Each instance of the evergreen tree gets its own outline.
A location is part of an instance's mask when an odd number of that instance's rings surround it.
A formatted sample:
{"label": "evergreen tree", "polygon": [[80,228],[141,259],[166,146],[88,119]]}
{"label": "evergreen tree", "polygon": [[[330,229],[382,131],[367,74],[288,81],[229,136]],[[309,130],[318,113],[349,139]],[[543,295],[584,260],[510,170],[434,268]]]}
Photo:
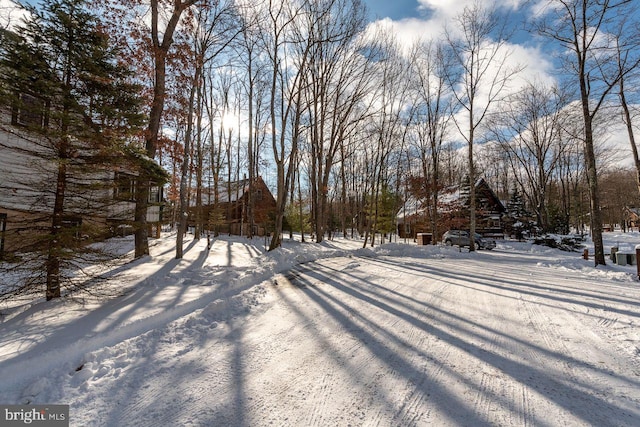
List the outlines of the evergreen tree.
{"label": "evergreen tree", "polygon": [[[390,189],[388,184],[383,183],[380,189],[380,193],[377,198],[374,193],[366,197],[367,201],[364,210],[367,216],[367,221],[372,221],[371,228],[372,236],[380,233],[383,239],[389,234],[396,230],[396,215],[402,203],[402,197]],[[372,237],[372,243],[376,238]]]}
{"label": "evergreen tree", "polygon": [[395,193],[385,184],[382,188],[378,203],[379,204],[378,211],[378,216],[377,231],[385,235],[392,233],[396,230],[396,216],[399,206],[401,206],[401,199],[400,195]]}
{"label": "evergreen tree", "polygon": [[523,238],[525,234],[531,233],[534,228],[534,224],[531,220],[531,214],[527,211],[522,195],[514,185],[509,201],[507,203],[504,221],[505,231],[510,235],[514,235],[519,241]]}
{"label": "evergreen tree", "polygon": [[507,215],[511,217],[516,219],[521,218],[527,215],[525,207],[524,200],[522,196],[516,187],[514,187],[509,200],[507,204]]}
{"label": "evergreen tree", "polygon": [[307,233],[311,233],[312,229],[310,214],[302,209],[302,214],[301,216],[300,202],[294,201],[287,206],[285,214],[285,222],[289,225],[289,229],[293,232]]}
{"label": "evergreen tree", "polygon": [[[110,44],[108,35],[102,31],[99,18],[90,11],[86,0],[45,0],[38,6],[26,6],[30,17],[9,37],[5,37],[0,57],[2,97],[0,103],[4,111],[11,110],[13,128],[4,131],[20,134],[24,142],[23,146],[1,148],[20,150],[34,161],[32,174],[27,177],[30,190],[21,192],[21,197],[31,197],[29,212],[40,214],[27,234],[39,236],[33,239],[26,239],[19,251],[32,257],[28,263],[33,272],[22,286],[14,286],[13,293],[23,293],[42,282],[46,283],[46,299],[59,298],[64,283],[71,290],[78,288],[77,272],[81,268],[78,258],[90,253],[79,237],[91,232],[87,224],[68,217],[82,215],[111,199],[107,190],[113,183],[107,168],[128,158],[135,164],[136,155],[124,156],[125,144],[130,135],[138,130],[143,118],[140,113],[139,88],[130,82],[130,73],[118,59],[118,53]],[[42,268],[35,268],[37,260]]]}

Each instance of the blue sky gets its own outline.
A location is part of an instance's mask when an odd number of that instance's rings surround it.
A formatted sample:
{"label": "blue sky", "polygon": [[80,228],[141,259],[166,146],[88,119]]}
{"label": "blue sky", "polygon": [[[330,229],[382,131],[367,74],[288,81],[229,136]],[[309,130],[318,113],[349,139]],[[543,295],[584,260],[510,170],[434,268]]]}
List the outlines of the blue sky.
{"label": "blue sky", "polygon": [[[557,56],[561,53],[561,47],[550,40],[525,30],[525,24],[542,11],[541,6],[547,3],[542,0],[363,0],[369,9],[371,22],[378,20],[395,35],[397,41],[405,45],[411,45],[418,39],[442,39],[444,26],[452,24],[454,18],[460,14],[466,6],[470,6],[476,2],[488,7],[495,5],[503,12],[509,12],[508,22],[516,32],[506,45],[510,54],[509,61],[522,67],[522,71],[510,82],[509,91],[516,91],[528,82],[533,82],[537,85],[552,85],[566,77],[560,69]],[[626,132],[621,125],[607,130],[607,145],[620,147],[620,153],[627,153],[629,144]],[[627,165],[631,157],[627,156],[621,164]],[[635,21],[640,23],[640,16],[636,16]]]}
{"label": "blue sky", "polygon": [[513,50],[513,58],[519,63],[528,65],[527,72],[523,73],[528,78],[534,77],[542,81],[549,82],[553,81],[553,68],[552,60],[541,39],[523,30],[526,15],[532,13],[530,6],[537,3],[524,0],[363,0],[369,9],[371,22],[379,20],[390,29],[400,43],[407,45],[411,44],[419,38],[430,39],[437,39],[442,38],[445,26],[450,24],[465,8],[477,2],[488,7],[495,5],[503,11],[510,13],[510,21],[516,31],[510,42]]}
{"label": "blue sky", "polygon": [[419,4],[417,0],[365,0],[365,1],[371,13],[372,19],[376,17],[381,18],[388,17],[394,20],[397,20],[405,18],[418,16],[418,10]]}

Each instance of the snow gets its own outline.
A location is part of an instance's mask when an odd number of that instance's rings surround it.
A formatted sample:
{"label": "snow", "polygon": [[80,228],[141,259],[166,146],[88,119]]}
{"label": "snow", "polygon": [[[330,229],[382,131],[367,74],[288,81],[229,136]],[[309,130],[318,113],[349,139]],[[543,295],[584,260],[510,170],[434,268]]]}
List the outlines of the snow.
{"label": "snow", "polygon": [[[207,251],[206,239],[185,241],[185,259],[173,260],[175,235],[167,234],[152,243],[151,256],[116,267],[110,274],[110,283],[122,296],[99,299],[18,302],[0,307],[0,402],[4,404],[69,404],[72,426],[152,426],[381,425],[388,426],[457,425],[595,425],[640,426],[640,287],[635,266],[595,266],[581,254],[513,241],[499,241],[496,250],[474,252],[445,246],[419,246],[403,240],[363,250],[360,240],[339,239],[316,244],[285,240],[284,248],[266,253],[263,240],[220,236]],[[639,233],[605,233],[606,246],[633,247],[640,243]],[[121,238],[108,242],[127,251],[133,248],[131,239]]]}

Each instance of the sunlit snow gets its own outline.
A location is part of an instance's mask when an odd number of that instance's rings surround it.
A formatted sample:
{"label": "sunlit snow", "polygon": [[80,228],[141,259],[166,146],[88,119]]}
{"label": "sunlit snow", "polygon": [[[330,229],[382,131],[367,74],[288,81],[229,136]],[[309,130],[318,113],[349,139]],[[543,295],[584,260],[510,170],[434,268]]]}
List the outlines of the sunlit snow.
{"label": "sunlit snow", "polygon": [[[175,235],[167,234],[152,243],[152,256],[125,264],[113,273],[109,283],[122,296],[105,300],[68,299],[3,305],[0,329],[0,404],[69,403],[72,426],[290,426],[559,425],[640,426],[640,287],[635,266],[593,266],[593,259],[583,260],[582,253],[568,252],[512,241],[499,241],[496,250],[475,252],[440,246],[419,246],[403,240],[363,250],[361,240],[338,239],[317,245],[286,240],[283,248],[266,254],[264,240],[220,236],[207,251],[206,240],[186,240],[184,260],[173,260]],[[606,245],[633,248],[640,243],[639,233],[605,233]],[[126,238],[109,241],[129,251],[133,242]]]}

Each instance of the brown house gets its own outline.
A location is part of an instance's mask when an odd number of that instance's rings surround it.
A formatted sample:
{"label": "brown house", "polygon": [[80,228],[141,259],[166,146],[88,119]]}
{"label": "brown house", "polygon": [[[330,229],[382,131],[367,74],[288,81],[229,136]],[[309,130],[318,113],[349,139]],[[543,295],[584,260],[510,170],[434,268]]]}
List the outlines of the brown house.
{"label": "brown house", "polygon": [[634,207],[624,207],[624,218],[625,224],[623,224],[623,229],[631,231],[636,230],[640,230],[640,208]]}
{"label": "brown house", "polygon": [[253,229],[249,230],[251,226],[249,219],[249,180],[245,179],[238,181],[219,184],[217,192],[210,188],[202,189],[204,203],[200,213],[193,203],[189,211],[188,225],[194,227],[200,214],[205,228],[213,231],[238,235],[250,235],[262,236],[272,232],[276,208],[276,202],[271,192],[261,177],[256,177],[252,186],[253,196]]}
{"label": "brown house", "polygon": [[[505,235],[501,219],[506,209],[485,180],[481,178],[476,181],[475,187],[476,197],[476,231],[485,236],[501,238]],[[433,241],[438,241],[443,233],[450,229],[469,230],[469,209],[460,190],[462,186],[451,186],[442,190],[438,195],[437,230],[438,236],[434,236]],[[431,222],[431,215],[426,201],[410,197],[397,214],[398,231],[399,237],[415,239],[418,233],[433,233]]]}

